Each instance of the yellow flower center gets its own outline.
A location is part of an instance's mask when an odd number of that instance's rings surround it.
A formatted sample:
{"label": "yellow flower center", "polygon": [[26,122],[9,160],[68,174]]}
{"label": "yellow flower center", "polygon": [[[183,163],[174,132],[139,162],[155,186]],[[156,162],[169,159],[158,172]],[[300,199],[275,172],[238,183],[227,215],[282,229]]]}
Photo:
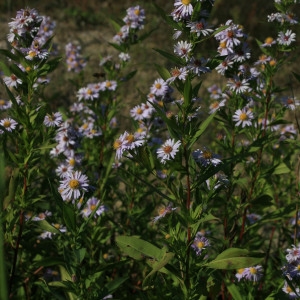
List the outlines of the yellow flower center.
{"label": "yellow flower center", "polygon": [[247,120],[248,118],[247,114],[245,113],[241,113],[239,117],[240,120],[243,121]]}
{"label": "yellow flower center", "polygon": [[29,51],[28,55],[32,58],[34,58],[36,56],[36,52],[34,51]]}
{"label": "yellow flower center", "polygon": [[134,9],[134,14],[138,16],[140,15],[140,11],[141,10],[137,9],[135,11]]}
{"label": "yellow flower center", "polygon": [[78,189],[80,185],[79,181],[75,179],[71,179],[69,182],[69,187],[72,189]]}
{"label": "yellow flower center", "polygon": [[123,143],[119,140],[116,140],[113,145],[113,148],[116,150],[120,148],[122,144]]}
{"label": "yellow flower center", "polygon": [[87,92],[88,95],[91,95],[92,94],[92,90],[90,89],[88,89]]}
{"label": "yellow flower center", "polygon": [[61,228],[60,227],[60,224],[57,223],[52,225],[57,229]]}
{"label": "yellow flower center", "polygon": [[203,157],[206,159],[211,159],[212,157],[212,153],[209,151],[205,150],[204,152],[203,150]]}
{"label": "yellow flower center", "polygon": [[197,248],[202,249],[204,246],[205,245],[204,242],[200,241],[198,241],[197,244]]}
{"label": "yellow flower center", "polygon": [[143,113],[143,110],[140,108],[138,108],[136,112],[139,116],[140,115]]}
{"label": "yellow flower center", "polygon": [[155,88],[160,89],[162,87],[160,83],[156,83],[155,86]]}
{"label": "yellow flower center", "polygon": [[273,42],[273,38],[271,37],[267,37],[265,40],[266,45],[267,44],[271,44]]}
{"label": "yellow flower center", "polygon": [[106,87],[108,87],[108,88],[112,86],[111,82],[109,81],[106,82]]}
{"label": "yellow flower center", "polygon": [[274,60],[270,60],[269,65],[271,66],[275,66],[276,65],[276,61]]}
{"label": "yellow flower center", "polygon": [[6,120],[3,122],[3,126],[6,128],[9,128],[11,124],[12,123],[8,120]]}
{"label": "yellow flower center", "polygon": [[243,273],[245,269],[243,268],[239,269],[237,271],[238,274],[242,274]]}
{"label": "yellow flower center", "polygon": [[257,272],[256,268],[252,267],[250,267],[249,270],[251,274],[256,274]]}
{"label": "yellow flower center", "polygon": [[82,126],[83,129],[87,129],[88,127],[88,123],[84,123]]}
{"label": "yellow flower center", "polygon": [[4,106],[5,104],[5,100],[1,99],[0,100],[0,106]]}
{"label": "yellow flower center", "polygon": [[217,102],[215,102],[211,104],[211,108],[214,108],[215,109],[219,107],[219,102],[215,101]]}
{"label": "yellow flower center", "polygon": [[95,210],[96,209],[96,205],[91,205],[90,208],[91,210]]}
{"label": "yellow flower center", "polygon": [[226,42],[222,42],[219,44],[220,48],[221,48],[225,49],[226,47]]}
{"label": "yellow flower center", "polygon": [[166,209],[165,207],[160,207],[158,210],[158,214],[161,215],[165,213]]}
{"label": "yellow flower center", "polygon": [[69,160],[69,164],[70,166],[74,166],[75,164],[75,159],[74,158],[70,158]]}
{"label": "yellow flower center", "polygon": [[126,137],[126,141],[127,139],[128,143],[130,143],[130,144],[134,142],[135,138],[134,139],[134,135],[130,134]]}
{"label": "yellow flower center", "polygon": [[172,77],[178,77],[180,75],[180,71],[176,68],[174,69],[172,69],[171,72]]}
{"label": "yellow flower center", "polygon": [[181,0],[182,4],[185,5],[189,5],[191,1],[192,0]]}

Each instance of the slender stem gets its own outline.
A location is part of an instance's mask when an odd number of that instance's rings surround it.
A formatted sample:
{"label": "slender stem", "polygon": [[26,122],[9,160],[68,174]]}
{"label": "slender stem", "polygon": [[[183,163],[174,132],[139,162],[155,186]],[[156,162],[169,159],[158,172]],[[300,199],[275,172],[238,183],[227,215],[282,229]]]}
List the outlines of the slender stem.
{"label": "slender stem", "polygon": [[[187,174],[186,179],[187,193],[186,204],[186,208],[189,212],[190,211],[191,201],[191,193],[190,180],[189,167],[188,158],[189,160],[187,149],[185,144],[184,149],[184,155],[186,163],[186,172]],[[190,257],[190,250],[191,234],[191,230],[189,222],[188,221],[187,228],[187,247],[186,266],[186,281],[185,279],[187,289],[189,289],[190,285],[189,271]]]}
{"label": "slender stem", "polygon": [[22,209],[20,213],[19,224],[19,230],[15,248],[13,262],[12,269],[9,282],[9,292],[11,296],[12,294],[12,290],[14,278],[16,267],[18,255],[19,247],[20,247],[20,243],[22,236],[23,229],[24,223],[24,216],[23,211]]}

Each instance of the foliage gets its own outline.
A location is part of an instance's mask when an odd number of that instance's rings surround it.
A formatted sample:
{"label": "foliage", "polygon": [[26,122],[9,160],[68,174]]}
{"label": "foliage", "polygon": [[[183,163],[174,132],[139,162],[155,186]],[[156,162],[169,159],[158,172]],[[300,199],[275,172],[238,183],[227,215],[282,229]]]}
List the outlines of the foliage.
{"label": "foliage", "polygon": [[[243,27],[229,20],[215,28],[209,25],[209,17],[215,1],[175,1],[173,12],[166,12],[156,5],[157,12],[174,30],[174,52],[170,53],[157,47],[153,50],[166,58],[169,68],[156,64],[158,76],[147,93],[138,89],[142,103],[130,109],[130,129],[122,133],[119,116],[125,108],[124,95],[129,80],[139,74],[130,68],[130,50],[148,37],[155,29],[143,33],[146,12],[139,6],[129,7],[123,20],[111,21],[117,33],[110,44],[119,54],[117,60],[110,56],[100,57],[100,71],[94,74],[95,82],[85,82],[85,68],[87,61],[80,54],[80,46],[68,45],[66,62],[68,69],[74,76],[73,83],[77,99],[70,107],[62,106],[54,113],[44,92],[50,74],[55,71],[63,58],[57,57],[52,39],[54,24],[35,10],[28,8],[18,11],[10,25],[10,48],[1,50],[2,87],[9,100],[0,100],[1,115],[0,128],[1,153],[0,162],[1,227],[0,234],[0,298],[27,299],[207,299],[277,299],[284,297],[299,297],[300,247],[298,243],[299,213],[299,122],[297,118],[298,102],[295,95],[282,96],[288,89],[275,83],[276,77],[292,59],[295,48],[297,19],[292,12],[297,1],[275,1],[273,14],[267,16],[279,32],[276,38],[267,37],[264,42],[257,40],[257,50],[263,54],[258,58],[252,57]],[[204,87],[205,79],[213,72],[224,79],[225,86]],[[209,41],[217,45],[208,53],[202,53],[202,46]],[[294,78],[299,82],[300,74],[293,72]]]}

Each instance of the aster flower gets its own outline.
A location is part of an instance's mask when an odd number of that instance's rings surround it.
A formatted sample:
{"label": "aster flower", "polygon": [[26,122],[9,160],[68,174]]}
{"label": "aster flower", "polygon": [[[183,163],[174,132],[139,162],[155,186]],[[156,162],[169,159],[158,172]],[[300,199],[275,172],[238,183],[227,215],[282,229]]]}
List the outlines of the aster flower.
{"label": "aster flower", "polygon": [[97,218],[95,217],[99,216],[104,213],[107,209],[104,205],[100,205],[100,200],[95,197],[89,198],[85,206],[81,212],[81,214],[85,217],[89,217],[91,213],[92,213],[95,211],[94,217]]}
{"label": "aster flower", "polygon": [[228,79],[227,86],[230,90],[237,93],[237,94],[242,93],[248,92],[251,91],[251,86],[250,88],[249,83],[246,79],[242,79],[242,80],[237,76],[236,76],[233,78]]}
{"label": "aster flower", "polygon": [[286,252],[287,252],[286,259],[288,263],[290,263],[294,262],[298,260],[300,260],[300,243],[297,248],[295,245],[294,246],[293,244],[291,249],[287,249]]}
{"label": "aster flower", "polygon": [[18,124],[16,121],[11,118],[4,118],[4,119],[0,121],[0,124],[6,131],[11,132],[15,129]]}
{"label": "aster flower", "polygon": [[4,83],[8,86],[6,87],[13,88],[17,88],[18,86],[18,85],[22,84],[22,80],[15,75],[13,74],[9,75],[11,76],[4,76],[3,79]]}
{"label": "aster flower", "polygon": [[188,74],[188,71],[186,67],[179,68],[175,67],[176,68],[171,69],[170,73],[171,75],[172,76],[165,81],[169,84],[173,82],[177,79],[183,81],[185,81]]}
{"label": "aster flower", "polygon": [[121,60],[125,62],[129,61],[130,59],[130,55],[127,53],[122,52],[122,53],[119,54],[120,61]]}
{"label": "aster flower", "polygon": [[252,111],[246,108],[242,108],[244,109],[238,109],[233,116],[233,121],[236,122],[236,126],[238,126],[242,125],[243,129],[246,126],[250,126],[252,125],[252,121],[254,118]]}
{"label": "aster flower", "polygon": [[58,126],[63,122],[62,115],[60,112],[55,112],[57,113],[47,114],[45,117],[44,121],[44,125],[47,127],[51,127]]}
{"label": "aster flower", "polygon": [[232,68],[233,64],[233,61],[230,61],[230,60],[226,58],[225,60],[216,67],[216,70],[219,74],[224,75],[226,71],[230,68]]}
{"label": "aster flower", "polygon": [[[186,18],[192,15],[193,9],[193,7],[191,3],[191,0],[176,0],[174,4],[174,10],[173,14],[175,15],[177,20],[179,20],[183,18]],[[173,17],[174,19],[174,16]]]}
{"label": "aster flower", "polygon": [[191,246],[191,248],[195,251],[197,256],[201,255],[203,250],[204,250],[211,245],[208,239],[201,234],[197,233],[195,238]]}
{"label": "aster flower", "polygon": [[216,166],[222,162],[219,158],[220,158],[220,156],[216,154],[215,154],[210,150],[208,148],[204,147],[203,150],[198,149],[193,152],[192,155],[195,161],[199,163],[203,166],[206,167],[210,165]]}
{"label": "aster flower", "polygon": [[104,81],[102,84],[101,82],[101,86],[100,90],[104,91],[107,90],[111,91],[115,91],[117,87],[117,82],[113,80],[108,80]]}
{"label": "aster flower", "polygon": [[[293,287],[293,289],[291,288],[287,282],[288,281],[285,281],[284,286],[282,289],[283,292],[287,294],[288,294],[290,300],[291,299],[298,299],[298,298],[300,295],[300,291],[299,287]],[[294,291],[295,289],[296,293]]]}
{"label": "aster flower", "polygon": [[0,99],[0,112],[1,110],[3,111],[8,109],[12,106],[12,102],[11,101],[3,100],[5,99]]}
{"label": "aster flower", "polygon": [[175,140],[173,139],[168,139],[157,151],[157,155],[161,162],[162,163],[164,164],[167,160],[174,159],[174,158],[176,154],[179,150],[181,143],[180,141],[175,142]]}
{"label": "aster flower", "polygon": [[76,172],[68,173],[63,179],[60,183],[59,191],[60,190],[61,191],[61,195],[64,201],[65,200],[76,200],[80,198],[82,193],[87,191],[89,186],[88,181],[89,183],[87,176],[83,174],[79,171],[74,171]]}
{"label": "aster flower", "polygon": [[210,29],[206,21],[202,18],[201,20],[193,22],[189,22],[187,23],[187,27],[189,27],[191,33],[196,33],[197,37],[200,37],[201,35],[206,36],[213,32],[213,29]]}
{"label": "aster flower", "polygon": [[187,62],[189,55],[192,50],[192,44],[187,42],[188,41],[179,41],[174,47],[174,53],[180,57],[181,58],[185,58]]}
{"label": "aster flower", "polygon": [[57,167],[55,171],[58,177],[59,176],[60,178],[64,178],[68,176],[68,174],[73,172],[73,168],[74,168],[72,165],[64,163],[61,164]]}
{"label": "aster flower", "polygon": [[199,59],[192,57],[191,58],[187,66],[188,69],[192,71],[192,72],[198,76],[199,76],[203,73],[206,73],[211,71],[209,67],[206,67],[208,60],[202,57]]}
{"label": "aster flower", "polygon": [[161,78],[157,79],[156,79],[150,89],[150,91],[153,95],[157,96],[161,96],[164,97],[168,91],[169,87],[166,81],[165,81]]}
{"label": "aster flower", "polygon": [[210,112],[209,110],[209,114],[211,114],[218,110],[222,107],[224,107],[226,103],[226,99],[222,99],[224,100],[218,101],[216,100],[212,102],[209,106]]}
{"label": "aster flower", "polygon": [[172,204],[168,204],[167,206],[163,205],[160,205],[158,209],[158,216],[156,216],[153,220],[153,222],[157,222],[160,219],[164,217],[168,214],[177,209],[177,207],[175,208],[172,207]]}
{"label": "aster flower", "polygon": [[264,47],[271,47],[271,46],[276,44],[276,41],[271,37],[267,37],[264,42],[264,43],[259,46]]}
{"label": "aster flower", "polygon": [[283,31],[279,32],[277,40],[278,44],[286,46],[288,46],[293,42],[296,40],[296,34],[291,31],[292,30],[288,30],[284,33]]}
{"label": "aster flower", "polygon": [[258,281],[262,278],[263,274],[263,269],[261,265],[257,265],[257,266],[250,267],[245,269],[244,276],[245,279],[251,281],[257,282]]}

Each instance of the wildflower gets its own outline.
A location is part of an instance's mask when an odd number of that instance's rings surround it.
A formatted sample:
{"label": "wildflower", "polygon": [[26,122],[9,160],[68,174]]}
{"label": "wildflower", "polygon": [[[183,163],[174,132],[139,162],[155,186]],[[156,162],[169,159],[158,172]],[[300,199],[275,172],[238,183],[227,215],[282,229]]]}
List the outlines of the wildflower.
{"label": "wildflower", "polygon": [[193,57],[192,57],[189,62],[187,66],[188,69],[192,71],[192,72],[198,76],[200,76],[201,73],[205,73],[210,72],[210,71],[209,67],[206,67],[206,65],[208,61],[204,58],[197,59]]}
{"label": "wildflower", "polygon": [[257,214],[253,213],[248,213],[246,216],[250,224],[254,224],[256,222],[261,219],[261,216]]}
{"label": "wildflower", "polygon": [[285,33],[281,31],[278,35],[277,42],[281,45],[289,46],[290,44],[296,40],[296,34],[291,31],[292,30],[287,30]]}
{"label": "wildflower", "polygon": [[12,106],[12,102],[11,101],[7,101],[3,99],[0,99],[0,111],[2,110],[6,110],[10,108]]}
{"label": "wildflower", "polygon": [[180,57],[183,58],[187,59],[185,60],[187,61],[189,57],[189,54],[192,50],[192,44],[187,42],[188,41],[179,41],[174,47],[174,53]]}
{"label": "wildflower", "polygon": [[85,217],[89,217],[91,213],[92,213],[95,211],[94,217],[100,216],[100,215],[104,213],[107,209],[104,205],[100,205],[100,200],[95,197],[93,197],[89,199],[88,200],[85,207],[82,211],[81,214]]}
{"label": "wildflower", "polygon": [[57,113],[47,114],[45,117],[44,121],[44,125],[47,127],[59,126],[62,122],[62,114],[59,112],[55,112]]}
{"label": "wildflower", "polygon": [[68,43],[65,47],[66,59],[67,67],[68,71],[70,71],[78,73],[86,67],[87,61],[81,54],[81,46],[74,43]]}
{"label": "wildflower", "polygon": [[171,77],[166,80],[167,83],[169,84],[173,82],[177,79],[182,81],[186,81],[185,80],[188,74],[188,70],[184,67],[180,68],[175,67],[170,71]]}
{"label": "wildflower", "polygon": [[104,81],[101,85],[101,90],[103,91],[107,90],[111,91],[115,91],[117,87],[117,82],[113,80],[108,80]]}
{"label": "wildflower", "polygon": [[92,87],[94,86],[90,86],[88,87],[84,87],[79,89],[77,93],[77,97],[79,101],[84,100],[93,100],[98,98],[99,96],[99,94],[97,90]]}
{"label": "wildflower", "polygon": [[158,216],[156,216],[153,220],[153,222],[157,222],[160,219],[164,217],[168,214],[177,209],[178,208],[174,208],[173,209],[172,204],[168,204],[167,206],[163,205],[159,206],[158,211]]}
{"label": "wildflower", "polygon": [[40,213],[36,216],[31,219],[33,221],[39,221],[44,220],[47,218],[45,217],[52,216],[52,212],[51,212],[47,210],[43,213]]}
{"label": "wildflower", "polygon": [[204,146],[203,150],[198,149],[193,152],[192,155],[195,161],[199,163],[203,166],[206,167],[210,165],[216,166],[222,162],[219,158],[220,158],[220,156],[216,154],[215,154],[207,148],[205,147]]}
{"label": "wildflower", "polygon": [[276,44],[276,41],[271,37],[267,37],[264,42],[265,43],[261,44],[261,47],[270,47],[275,44]]}
{"label": "wildflower", "polygon": [[4,83],[8,86],[6,87],[13,88],[17,88],[18,85],[22,84],[22,80],[15,75],[13,74],[9,75],[11,76],[5,76],[3,79]]}
{"label": "wildflower", "polygon": [[[293,290],[285,280],[284,287],[282,289],[283,292],[287,294],[288,294],[290,299],[298,299],[299,295],[300,295],[300,291],[299,287],[294,287]],[[294,291],[295,289],[296,293]]]}
{"label": "wildflower", "polygon": [[133,119],[138,121],[143,119],[144,118],[143,114],[143,110],[141,106],[142,105],[138,105],[136,106],[132,109],[130,110],[130,114]]}
{"label": "wildflower", "polygon": [[179,150],[181,143],[180,141],[175,142],[175,140],[173,139],[168,139],[157,151],[157,157],[162,161],[160,162],[164,164],[167,160],[174,159],[174,158],[176,154]]}
{"label": "wildflower", "polygon": [[244,277],[246,280],[253,281],[257,282],[258,281],[262,278],[263,274],[263,269],[261,265],[257,265],[257,266],[250,267],[245,269],[245,273]]}
{"label": "wildflower", "polygon": [[236,274],[235,275],[235,276],[238,280],[239,281],[245,277],[245,273],[246,269],[245,268],[241,268],[239,269],[238,269]]}
{"label": "wildflower", "polygon": [[73,172],[73,166],[69,164],[61,163],[63,164],[61,164],[57,167],[55,171],[58,177],[63,178],[67,177],[70,172]]}
{"label": "wildflower", "polygon": [[299,244],[297,248],[295,245],[292,245],[292,249],[288,249],[285,251],[289,254],[286,255],[286,260],[289,262],[287,263],[291,263],[300,259],[300,246]]}
{"label": "wildflower", "polygon": [[216,70],[219,74],[224,75],[226,70],[227,70],[233,66],[233,61],[231,61],[227,59],[226,59],[216,67]]}
{"label": "wildflower", "polygon": [[76,200],[80,198],[81,194],[81,192],[86,192],[88,189],[89,185],[87,176],[83,174],[79,171],[74,171],[76,172],[68,173],[66,177],[64,177],[60,184],[59,190],[62,190],[61,195],[64,201],[65,200]]}
{"label": "wildflower", "polygon": [[209,247],[210,245],[210,243],[208,239],[201,234],[197,233],[195,238],[191,246],[191,248],[195,250],[197,256],[201,255],[202,251],[206,249],[206,247]]}
{"label": "wildflower", "polygon": [[158,79],[156,79],[150,89],[150,92],[156,96],[165,96],[168,91],[169,88],[167,82],[160,78]]}
{"label": "wildflower", "polygon": [[252,121],[254,117],[252,112],[248,109],[246,108],[242,108],[244,109],[238,109],[233,116],[233,121],[236,122],[236,126],[242,125],[243,129],[246,126],[250,126],[252,125]]}
{"label": "wildflower", "polygon": [[127,53],[122,52],[122,53],[119,54],[120,61],[121,60],[125,62],[129,61],[130,59],[130,55]]}
{"label": "wildflower", "polygon": [[251,91],[251,89],[247,80],[243,79],[242,80],[237,76],[233,77],[235,78],[230,78],[227,83],[227,88],[228,86],[230,90],[236,92],[237,94],[241,93],[245,93],[246,92]]}
{"label": "wildflower", "polygon": [[175,9],[174,12],[174,13],[177,17],[179,19],[185,18],[191,16],[193,11],[193,7],[191,3],[191,0],[176,0],[174,4]]}
{"label": "wildflower", "polygon": [[11,118],[4,118],[4,119],[0,121],[0,125],[7,131],[11,132],[15,129],[18,124],[16,121]]}
{"label": "wildflower", "polygon": [[210,29],[208,26],[206,21],[202,18],[201,20],[193,22],[189,22],[187,23],[187,27],[190,27],[190,32],[192,33],[196,33],[198,38],[199,37],[202,36],[200,35],[206,36],[213,32],[213,29]]}

